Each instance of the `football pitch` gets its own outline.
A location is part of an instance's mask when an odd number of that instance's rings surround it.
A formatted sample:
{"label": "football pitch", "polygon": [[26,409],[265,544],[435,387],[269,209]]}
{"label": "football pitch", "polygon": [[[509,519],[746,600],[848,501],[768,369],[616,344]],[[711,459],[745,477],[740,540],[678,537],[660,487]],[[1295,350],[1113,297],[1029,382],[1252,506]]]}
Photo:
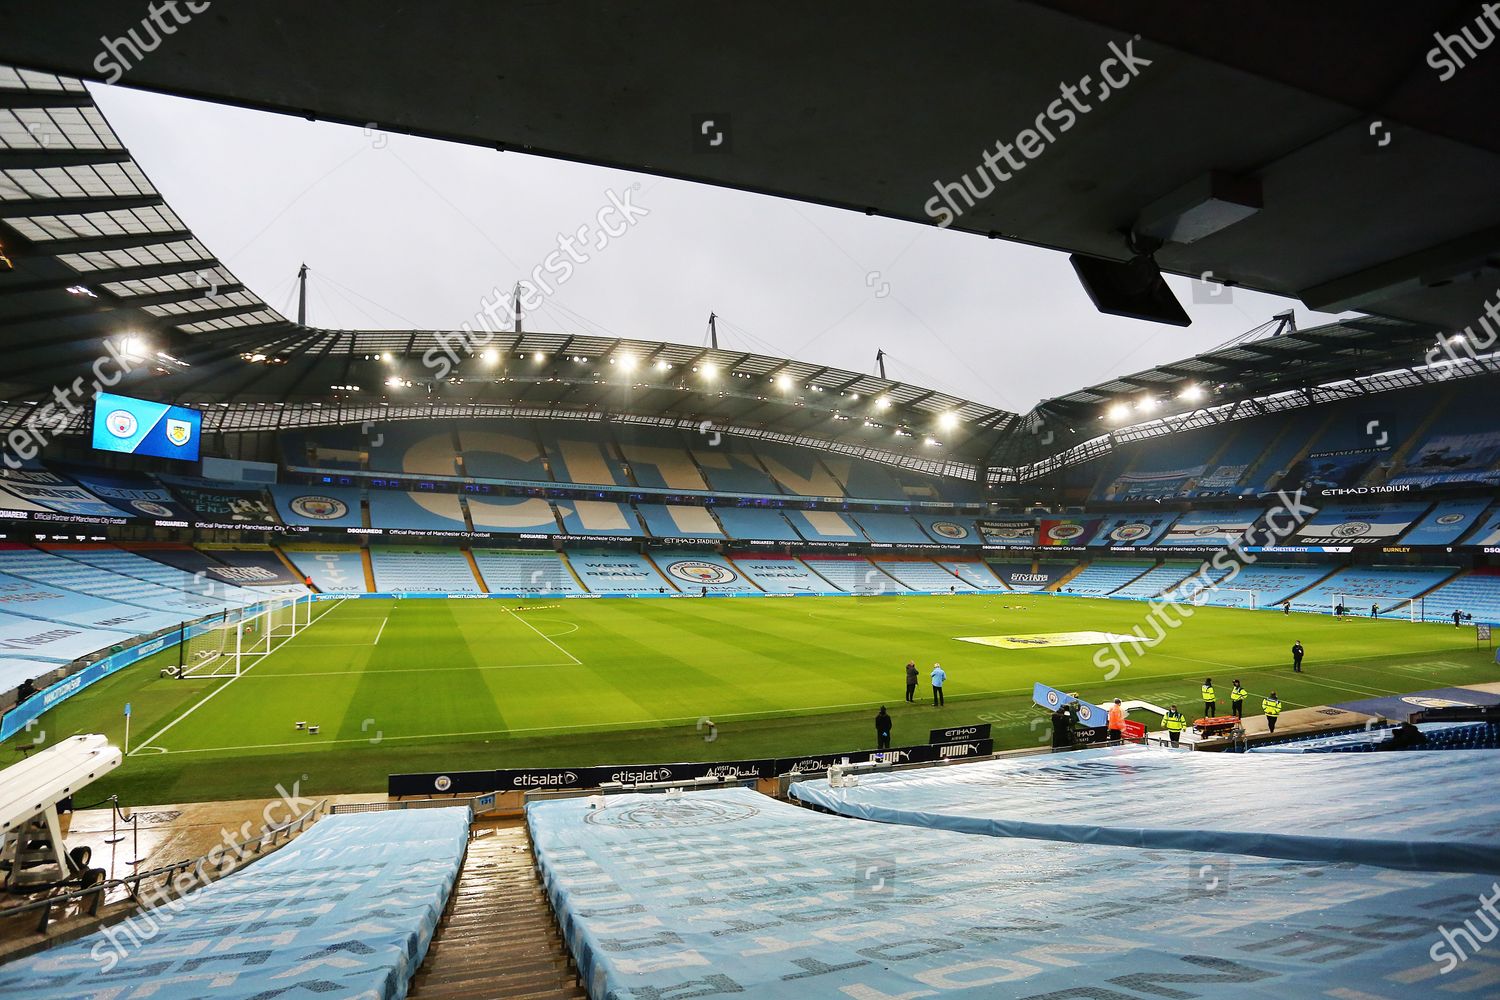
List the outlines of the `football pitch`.
{"label": "football pitch", "polygon": [[[1273,687],[1290,709],[1500,678],[1489,651],[1452,625],[1202,608],[1109,679],[1094,660],[1099,633],[1155,635],[1145,603],[1033,595],[620,600],[354,600],[317,602],[311,625],[229,678],[163,679],[159,667],[177,663],[174,649],[103,680],[55,709],[14,740],[47,743],[80,732],[101,732],[122,743],[125,702],[132,703],[130,752],[122,767],[90,788],[87,799],[119,792],[122,802],[138,804],[274,796],[276,785],[300,782],[303,794],[384,790],[386,774],[502,767],[747,759],[872,747],[873,715],[883,703],[895,718],[895,745],[925,743],[929,728],[992,722],[997,747],[1034,746],[1049,739],[1048,717],[1029,700],[1036,680],[1103,702],[1114,697],[1180,704],[1191,719],[1201,712],[1199,684],[1212,675],[1225,710],[1230,681],[1238,676],[1251,693],[1250,712]],[[935,661],[947,670],[946,707],[932,708],[926,675]],[[916,705],[904,703],[904,664],[912,658],[922,670]],[[1289,648],[1298,639],[1307,647],[1305,674],[1291,674]]]}

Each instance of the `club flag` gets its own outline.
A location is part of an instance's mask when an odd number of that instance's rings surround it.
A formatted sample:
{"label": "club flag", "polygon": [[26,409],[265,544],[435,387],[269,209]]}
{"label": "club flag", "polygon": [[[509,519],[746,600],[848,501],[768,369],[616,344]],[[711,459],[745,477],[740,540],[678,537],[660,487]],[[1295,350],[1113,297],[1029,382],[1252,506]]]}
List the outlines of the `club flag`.
{"label": "club flag", "polygon": [[1036,704],[1053,711],[1065,704],[1076,704],[1079,722],[1091,728],[1100,728],[1106,725],[1109,713],[1103,708],[1051,687],[1037,681],[1034,686],[1033,699]]}

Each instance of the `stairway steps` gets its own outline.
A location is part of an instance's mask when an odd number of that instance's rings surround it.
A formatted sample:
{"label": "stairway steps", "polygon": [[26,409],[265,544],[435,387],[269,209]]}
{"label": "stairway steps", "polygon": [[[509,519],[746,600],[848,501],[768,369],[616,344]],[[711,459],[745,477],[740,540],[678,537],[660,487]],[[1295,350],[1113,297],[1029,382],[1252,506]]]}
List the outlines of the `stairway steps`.
{"label": "stairway steps", "polygon": [[586,1000],[587,994],[576,982],[574,969],[554,923],[548,897],[543,890],[523,828],[486,829],[472,841],[446,911],[421,966],[413,978],[409,995],[420,1000],[565,1000]]}

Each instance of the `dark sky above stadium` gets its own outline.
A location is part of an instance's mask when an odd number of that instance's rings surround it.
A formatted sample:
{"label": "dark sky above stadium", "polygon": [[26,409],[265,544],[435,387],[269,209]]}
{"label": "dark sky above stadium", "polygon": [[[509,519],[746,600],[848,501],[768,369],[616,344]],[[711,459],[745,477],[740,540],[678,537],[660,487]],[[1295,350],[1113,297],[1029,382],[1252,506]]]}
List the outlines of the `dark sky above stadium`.
{"label": "dark sky above stadium", "polygon": [[[295,317],[294,278],[300,262],[310,266],[309,324],[327,328],[450,329],[472,319],[495,288],[508,290],[557,250],[559,237],[586,227],[584,257],[525,322],[528,329],[704,344],[709,311],[720,314],[720,345],[861,371],[874,371],[876,349],[885,349],[889,376],[1018,411],[1074,388],[1209,349],[1293,306],[1302,327],[1331,319],[1284,299],[1240,289],[1195,303],[1193,280],[1168,278],[1194,322],[1180,329],[1097,314],[1081,289],[1064,254],[786,200],[589,166],[238,109],[112,87],[93,86],[94,96],[124,142],[183,220],[242,281],[290,318]],[[616,238],[600,237],[596,218],[613,193],[645,213]]]}

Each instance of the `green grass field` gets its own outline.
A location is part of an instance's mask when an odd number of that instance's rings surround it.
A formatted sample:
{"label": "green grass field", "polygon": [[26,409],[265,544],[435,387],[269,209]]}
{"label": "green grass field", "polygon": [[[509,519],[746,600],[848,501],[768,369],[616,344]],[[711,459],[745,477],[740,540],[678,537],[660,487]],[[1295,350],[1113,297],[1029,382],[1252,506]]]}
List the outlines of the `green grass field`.
{"label": "green grass field", "polygon": [[[11,742],[48,742],[84,731],[124,739],[123,704],[133,702],[131,753],[122,767],[84,792],[80,806],[115,791],[131,804],[272,797],[277,785],[300,781],[304,794],[384,790],[387,773],[517,766],[759,758],[869,747],[877,706],[887,704],[895,718],[895,744],[923,743],[931,727],[992,721],[998,747],[1033,746],[1048,739],[1046,716],[1029,701],[1037,679],[1101,702],[1116,696],[1182,704],[1191,718],[1201,710],[1199,683],[1213,675],[1225,712],[1230,681],[1237,675],[1252,693],[1251,709],[1274,687],[1290,709],[1500,678],[1489,652],[1451,626],[1204,608],[1108,682],[1093,661],[1095,646],[1006,649],[956,640],[963,637],[1097,630],[1126,634],[1145,621],[1143,603],[1043,596],[678,600],[354,600],[314,605],[315,623],[231,680],[160,678],[175,650],[118,673],[68,700]],[[912,657],[922,669],[921,699],[930,665],[940,660],[949,674],[946,708],[903,703],[904,663]],[[1308,648],[1304,675],[1291,674],[1288,649],[1295,638]],[[319,724],[317,737],[294,729],[297,720]],[[698,722],[707,716],[717,724],[715,739]]]}

